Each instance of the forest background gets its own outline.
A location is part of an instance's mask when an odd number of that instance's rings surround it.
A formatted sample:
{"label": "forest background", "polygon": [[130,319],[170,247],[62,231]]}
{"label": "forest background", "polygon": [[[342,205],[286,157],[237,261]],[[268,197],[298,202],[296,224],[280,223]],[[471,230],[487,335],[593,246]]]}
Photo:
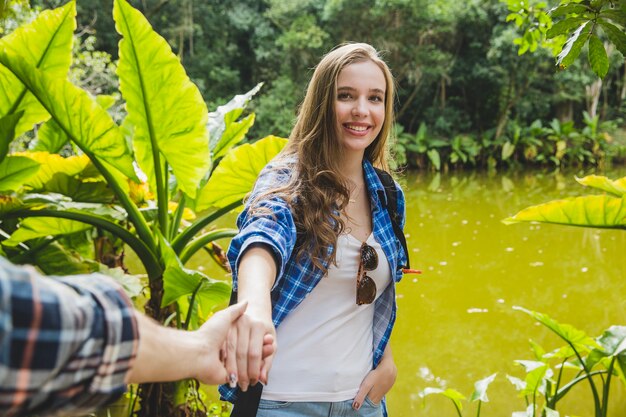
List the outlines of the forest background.
{"label": "forest background", "polygon": [[[586,57],[586,48],[566,71],[558,71],[550,46],[535,45],[533,53],[519,54],[522,31],[506,18],[517,1],[471,0],[458,4],[444,1],[402,0],[373,1],[369,0],[239,0],[235,1],[161,0],[131,1],[167,40],[182,62],[191,79],[199,88],[210,110],[261,83],[262,87],[248,108],[257,118],[247,137],[252,140],[271,134],[287,137],[313,67],[322,55],[334,46],[345,41],[361,41],[370,43],[383,52],[396,77],[398,89],[395,155],[399,165],[440,170],[463,166],[489,167],[519,165],[601,165],[610,159],[626,159],[626,140],[623,133],[626,91],[626,67],[622,56],[613,45],[605,42],[611,66],[602,80],[594,74]],[[114,75],[118,40],[111,14],[112,0],[79,0],[78,5],[78,37],[73,75],[77,83],[94,94],[107,94],[118,91]],[[52,8],[62,4],[63,0],[33,0],[30,7]],[[534,1],[529,8],[542,9],[547,5]]]}

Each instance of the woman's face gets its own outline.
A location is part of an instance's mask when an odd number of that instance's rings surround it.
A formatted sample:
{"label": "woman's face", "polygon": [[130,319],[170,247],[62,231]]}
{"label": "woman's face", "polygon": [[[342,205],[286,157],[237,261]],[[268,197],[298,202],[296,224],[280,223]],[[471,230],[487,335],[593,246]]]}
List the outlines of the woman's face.
{"label": "woman's face", "polygon": [[358,153],[362,156],[365,150],[377,137],[385,119],[385,104],[386,82],[383,71],[373,62],[368,60],[351,64],[343,68],[339,74],[337,81],[337,88],[335,100],[335,111],[339,141],[348,153]]}

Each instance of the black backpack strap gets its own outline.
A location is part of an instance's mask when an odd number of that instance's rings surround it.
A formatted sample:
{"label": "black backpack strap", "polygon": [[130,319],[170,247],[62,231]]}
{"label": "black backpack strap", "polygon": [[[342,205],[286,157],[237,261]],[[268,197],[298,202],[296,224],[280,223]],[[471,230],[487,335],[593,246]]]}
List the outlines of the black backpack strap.
{"label": "black backpack strap", "polygon": [[406,238],[400,226],[402,213],[398,213],[397,202],[398,194],[393,177],[387,172],[378,168],[374,168],[384,188],[387,203],[386,208],[390,217],[394,233],[402,246],[406,256],[406,265],[401,265],[402,268],[410,268],[409,254],[407,245]]}

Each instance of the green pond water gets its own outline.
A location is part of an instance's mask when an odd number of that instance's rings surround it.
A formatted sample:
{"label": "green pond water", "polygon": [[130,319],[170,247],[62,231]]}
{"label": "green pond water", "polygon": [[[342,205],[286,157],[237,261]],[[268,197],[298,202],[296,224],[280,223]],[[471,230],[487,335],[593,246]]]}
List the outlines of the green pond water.
{"label": "green pond water", "polygon": [[[399,313],[391,344],[399,373],[395,386],[388,396],[390,415],[394,417],[424,416],[437,417],[458,416],[450,400],[439,396],[428,396],[425,403],[418,393],[427,387],[455,388],[469,398],[475,381],[497,372],[496,379],[489,388],[489,403],[483,404],[481,415],[485,417],[506,417],[527,407],[505,376],[525,377],[522,368],[513,361],[517,359],[533,359],[529,343],[530,338],[549,350],[562,346],[560,339],[528,316],[512,309],[516,305],[545,313],[562,323],[572,324],[594,337],[613,324],[626,324],[626,231],[604,230],[524,223],[507,226],[500,221],[529,205],[590,192],[575,181],[574,175],[583,176],[592,172],[572,172],[529,171],[516,173],[407,173],[403,183],[407,198],[407,232],[412,267],[424,270],[421,276],[407,275],[397,287]],[[562,416],[594,416],[587,382],[574,388],[558,409]],[[613,381],[609,416],[626,417],[626,390],[618,380]],[[227,277],[209,260],[197,254],[187,266],[201,269],[214,278]],[[626,175],[626,167],[613,169],[603,174],[615,179]],[[464,403],[464,416],[476,416],[476,404]],[[234,214],[224,221],[224,226],[233,226],[235,218]]]}
{"label": "green pond water", "polygon": [[[399,370],[398,381],[389,395],[390,414],[395,417],[422,416],[457,416],[451,401],[441,396],[428,396],[425,403],[417,394],[427,386],[453,388],[469,397],[476,381],[498,371],[498,376],[488,390],[490,402],[483,405],[481,415],[502,417],[525,409],[525,403],[506,378],[507,374],[523,378],[524,370],[512,362],[516,359],[534,359],[528,342],[531,338],[548,350],[561,346],[561,341],[546,328],[536,324],[532,318],[511,308],[516,305],[545,313],[562,323],[569,323],[595,337],[612,324],[626,324],[626,232],[526,223],[507,226],[500,221],[527,206],[559,198],[584,194],[587,190],[575,182],[574,176],[587,173],[524,172],[515,174],[466,173],[441,175],[410,173],[406,180],[408,222],[406,228],[413,267],[424,270],[421,276],[406,276],[398,287],[399,316],[391,343]],[[587,382],[574,388],[560,409],[561,416],[592,416],[594,412]],[[609,416],[626,416],[626,389],[615,379]],[[626,169],[609,170],[606,175],[614,179],[626,175]],[[476,403],[464,410],[465,416],[476,415]]]}

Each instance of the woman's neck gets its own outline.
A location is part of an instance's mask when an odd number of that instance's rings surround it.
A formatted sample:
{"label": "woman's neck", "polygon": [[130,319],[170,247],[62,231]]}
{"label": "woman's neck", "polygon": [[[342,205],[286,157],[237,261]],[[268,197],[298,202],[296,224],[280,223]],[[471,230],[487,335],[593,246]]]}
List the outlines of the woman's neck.
{"label": "woman's neck", "polygon": [[355,184],[361,184],[363,181],[363,154],[349,154],[345,155],[341,164],[342,168],[342,172],[346,179],[350,180]]}

